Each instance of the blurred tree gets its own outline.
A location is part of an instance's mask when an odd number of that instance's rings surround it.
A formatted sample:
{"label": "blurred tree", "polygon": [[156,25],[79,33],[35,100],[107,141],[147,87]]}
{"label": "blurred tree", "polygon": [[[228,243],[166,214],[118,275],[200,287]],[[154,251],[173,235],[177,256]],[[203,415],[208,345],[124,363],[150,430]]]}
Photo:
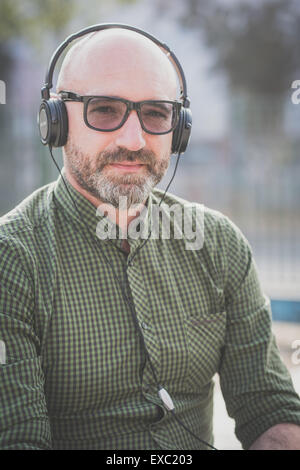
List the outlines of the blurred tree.
{"label": "blurred tree", "polygon": [[65,25],[75,13],[73,0],[66,0],[63,2],[60,0],[23,0],[21,1],[1,0],[0,31],[0,39],[2,43],[10,39],[18,37],[25,37],[28,39],[37,40],[46,28],[58,31],[65,26]]}
{"label": "blurred tree", "polygon": [[[74,0],[1,0],[0,7],[0,68],[1,74],[0,79],[4,79],[8,76],[11,63],[11,52],[9,46],[10,41],[16,39],[23,39],[32,44],[37,48],[41,47],[43,37],[47,31],[55,36],[59,36],[64,31],[67,24],[78,15],[82,18],[82,5],[80,1]],[[95,12],[100,5],[106,3],[105,0],[90,0],[84,3],[84,7],[86,11]],[[116,3],[131,3],[136,0],[116,0]]]}
{"label": "blurred tree", "polygon": [[258,93],[277,95],[285,93],[299,72],[300,21],[300,4],[294,0],[263,0],[259,2],[242,2],[229,5],[222,4],[217,1],[209,2],[202,0],[186,0],[186,11],[181,19],[184,25],[202,31],[208,45],[213,48],[216,53],[217,59],[215,65],[226,71],[232,87]]}
{"label": "blurred tree", "polygon": [[187,28],[194,28],[212,50],[215,58],[213,69],[223,70],[228,78],[231,95],[231,110],[233,141],[238,148],[237,155],[249,161],[249,156],[244,149],[248,146],[251,156],[266,143],[274,160],[288,159],[289,147],[283,124],[285,105],[291,94],[291,84],[300,74],[299,58],[300,34],[300,3],[296,0],[261,0],[257,1],[243,0],[228,3],[218,0],[208,2],[204,0],[186,0],[186,8],[180,19],[181,23]]}
{"label": "blurred tree", "polygon": [[0,78],[7,83],[9,77],[13,59],[10,44],[12,40],[22,39],[38,47],[41,45],[44,32],[50,30],[55,34],[62,30],[76,12],[73,0],[66,0],[63,2],[60,0],[23,0],[21,1],[1,0],[0,11]]}

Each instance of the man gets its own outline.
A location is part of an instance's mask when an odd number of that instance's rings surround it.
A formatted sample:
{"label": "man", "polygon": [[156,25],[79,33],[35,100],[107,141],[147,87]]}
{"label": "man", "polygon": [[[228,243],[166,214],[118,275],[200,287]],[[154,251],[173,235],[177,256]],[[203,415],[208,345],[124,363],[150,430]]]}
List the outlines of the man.
{"label": "man", "polygon": [[[169,164],[173,132],[154,134],[147,131],[152,126],[151,119],[161,119],[161,126],[168,118],[165,104],[141,111],[131,110],[123,124],[114,130],[100,130],[114,114],[119,115],[120,101],[176,100],[177,81],[172,64],[160,48],[142,35],[120,29],[110,29],[87,36],[71,48],[61,68],[56,95],[62,99],[70,92],[82,96],[110,97],[114,99],[94,98],[86,109],[82,102],[66,100],[68,119],[68,140],[63,149],[66,187],[61,179],[37,191],[1,220],[1,339],[6,347],[6,364],[1,366],[1,405],[0,436],[1,448],[10,449],[207,449],[212,443],[212,409],[213,375],[218,372],[228,412],[236,421],[236,432],[245,449],[300,449],[300,404],[287,371],[280,359],[271,331],[270,306],[260,289],[250,248],[240,231],[223,214],[204,208],[204,242],[200,249],[187,249],[185,238],[100,237],[97,228],[103,220],[109,220],[116,233],[123,235],[140,214],[129,212],[133,205],[151,221],[152,208],[162,200],[162,193],[154,187],[162,178]],[[175,204],[184,210],[189,204],[167,193],[162,208],[164,213]],[[168,213],[174,236],[177,219]]]}

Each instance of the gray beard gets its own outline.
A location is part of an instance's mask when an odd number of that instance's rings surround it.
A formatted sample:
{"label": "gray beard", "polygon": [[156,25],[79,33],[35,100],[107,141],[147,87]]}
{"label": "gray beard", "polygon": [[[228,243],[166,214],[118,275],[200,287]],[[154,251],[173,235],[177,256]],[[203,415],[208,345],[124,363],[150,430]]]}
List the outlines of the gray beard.
{"label": "gray beard", "polygon": [[[169,165],[169,158],[164,158],[159,162],[153,153],[142,149],[136,152],[131,152],[121,148],[116,152],[112,153],[106,152],[100,153],[93,161],[93,166],[90,159],[88,160],[83,152],[80,151],[73,145],[69,143],[65,146],[66,163],[73,177],[80,186],[101,201],[112,205],[118,209],[121,196],[123,206],[125,196],[128,210],[132,205],[144,203],[148,197],[151,191],[163,177],[167,170]],[[131,161],[138,161],[146,164],[147,172],[141,175],[137,174],[125,174],[118,179],[106,174],[101,170],[109,163],[121,162],[126,160]]]}
{"label": "gray beard", "polygon": [[118,209],[119,205],[120,197],[127,197],[127,210],[133,205],[145,202],[153,188],[157,183],[153,175],[146,177],[143,183],[137,184],[131,176],[135,178],[135,175],[124,175],[122,179],[122,183],[117,185],[108,177],[102,174],[93,174],[89,177],[87,186],[96,192],[94,194],[103,202],[111,204]]}

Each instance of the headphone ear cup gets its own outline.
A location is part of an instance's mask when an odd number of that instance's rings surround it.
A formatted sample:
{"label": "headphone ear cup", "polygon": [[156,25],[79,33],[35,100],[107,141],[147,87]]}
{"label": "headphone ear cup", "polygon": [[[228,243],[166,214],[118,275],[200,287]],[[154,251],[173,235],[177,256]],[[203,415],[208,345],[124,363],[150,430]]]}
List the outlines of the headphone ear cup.
{"label": "headphone ear cup", "polygon": [[180,143],[184,121],[184,117],[183,115],[184,111],[183,108],[180,112],[179,119],[176,127],[173,132],[172,145],[172,153],[174,154],[178,153],[178,150],[180,146]]}
{"label": "headphone ear cup", "polygon": [[180,154],[184,153],[187,147],[189,140],[191,132],[192,126],[192,114],[190,108],[181,108],[178,124],[173,132],[172,145],[172,153],[180,153]]}
{"label": "headphone ear cup", "polygon": [[55,147],[60,147],[65,145],[67,141],[68,131],[68,116],[66,107],[65,103],[61,100],[57,99],[54,99],[54,104],[56,108],[58,124],[57,122],[57,131],[56,136],[54,133],[53,140],[54,138],[53,145]]}
{"label": "headphone ear cup", "polygon": [[38,117],[38,123],[40,134],[41,142],[45,145],[49,145],[53,147],[59,147],[64,146],[67,140],[68,130],[68,117],[66,107],[64,102],[58,99],[52,99],[47,100],[43,100],[40,106]]}

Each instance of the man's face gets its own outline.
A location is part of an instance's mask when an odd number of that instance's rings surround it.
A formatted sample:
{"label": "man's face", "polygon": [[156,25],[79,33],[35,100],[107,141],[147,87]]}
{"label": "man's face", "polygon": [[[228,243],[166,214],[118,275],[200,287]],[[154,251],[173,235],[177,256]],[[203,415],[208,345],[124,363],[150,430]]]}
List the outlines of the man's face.
{"label": "man's face", "polygon": [[[81,188],[98,200],[118,206],[120,196],[127,196],[127,205],[145,202],[150,191],[163,177],[168,167],[171,149],[172,133],[161,135],[152,135],[145,132],[140,125],[139,119],[135,111],[131,111],[127,120],[120,129],[110,132],[97,131],[87,127],[83,118],[83,104],[76,102],[67,102],[69,125],[68,141],[64,149],[66,170]],[[122,48],[102,51],[101,56],[102,61],[96,60],[96,55],[86,58],[79,81],[74,82],[73,88],[68,90],[85,95],[97,95],[117,97],[137,101],[152,99],[173,100],[175,91],[174,87],[170,87],[170,80],[162,69],[161,64],[156,64],[145,53],[141,54],[140,47],[137,51],[125,46]]]}

